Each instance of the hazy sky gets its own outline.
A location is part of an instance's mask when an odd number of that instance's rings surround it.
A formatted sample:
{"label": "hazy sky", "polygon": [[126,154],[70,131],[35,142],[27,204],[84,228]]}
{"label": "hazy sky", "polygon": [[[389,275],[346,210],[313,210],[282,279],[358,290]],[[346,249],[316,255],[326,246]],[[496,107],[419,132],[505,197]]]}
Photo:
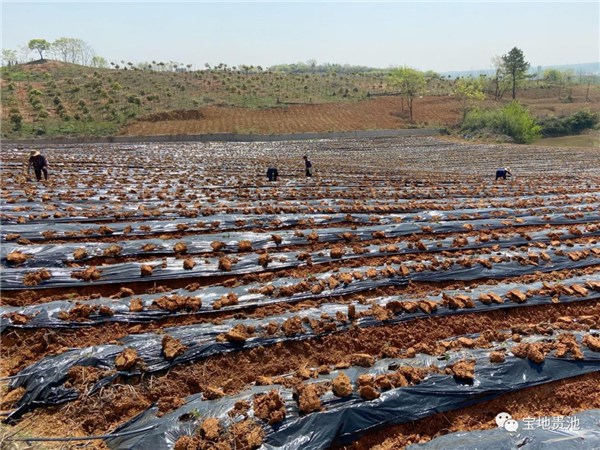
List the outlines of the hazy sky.
{"label": "hazy sky", "polygon": [[406,65],[423,70],[447,71],[490,68],[492,56],[506,54],[514,46],[519,46],[532,66],[593,62],[600,60],[600,2],[450,2],[248,2],[35,2],[2,0],[2,48],[17,49],[34,37],[52,41],[60,37],[79,38],[89,43],[99,55],[110,61],[177,61],[200,68],[206,63],[236,65],[242,64],[267,66],[315,59],[319,63],[343,63],[383,67]]}

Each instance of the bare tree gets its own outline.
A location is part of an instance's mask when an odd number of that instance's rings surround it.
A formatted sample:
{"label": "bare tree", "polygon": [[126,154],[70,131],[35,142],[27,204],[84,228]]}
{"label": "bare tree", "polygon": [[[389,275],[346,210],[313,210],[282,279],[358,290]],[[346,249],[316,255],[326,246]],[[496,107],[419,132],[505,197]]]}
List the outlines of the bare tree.
{"label": "bare tree", "polygon": [[80,63],[83,65],[89,65],[92,59],[95,55],[95,52],[91,45],[81,39],[77,39],[77,45],[79,56]]}
{"label": "bare tree", "polygon": [[502,97],[503,92],[501,91],[502,69],[502,58],[498,55],[494,55],[491,60],[494,71],[493,83],[494,87],[493,94],[496,101]]}
{"label": "bare tree", "polygon": [[55,40],[52,44],[52,52],[55,58],[56,59],[67,63],[69,56],[69,51],[71,46],[70,42],[72,38],[62,37]]}
{"label": "bare tree", "polygon": [[52,42],[51,49],[55,58],[61,61],[75,64],[90,65],[95,54],[95,52],[91,45],[81,39],[65,37],[62,37]]}
{"label": "bare tree", "polygon": [[18,46],[18,50],[20,57],[20,62],[28,62],[31,51],[28,46],[29,45],[20,45],[22,46]]}

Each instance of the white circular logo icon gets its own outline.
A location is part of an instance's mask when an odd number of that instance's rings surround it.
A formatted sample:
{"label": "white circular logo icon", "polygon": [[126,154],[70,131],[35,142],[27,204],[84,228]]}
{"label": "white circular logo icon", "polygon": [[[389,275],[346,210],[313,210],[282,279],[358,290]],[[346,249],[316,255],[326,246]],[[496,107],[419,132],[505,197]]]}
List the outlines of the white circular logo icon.
{"label": "white circular logo icon", "polygon": [[508,420],[512,419],[511,415],[505,412],[502,412],[496,415],[495,419],[496,423],[499,428],[502,428]]}
{"label": "white circular logo icon", "polygon": [[517,431],[518,427],[519,426],[517,421],[513,419],[509,419],[505,421],[504,426],[505,429],[510,432],[514,432]]}

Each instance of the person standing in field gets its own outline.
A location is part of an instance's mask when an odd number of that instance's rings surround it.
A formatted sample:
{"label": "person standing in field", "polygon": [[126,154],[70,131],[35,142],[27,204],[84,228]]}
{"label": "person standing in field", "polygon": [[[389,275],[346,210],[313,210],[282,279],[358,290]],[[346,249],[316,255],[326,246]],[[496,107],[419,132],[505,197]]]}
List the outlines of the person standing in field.
{"label": "person standing in field", "polygon": [[309,160],[307,155],[304,155],[303,157],[305,164],[305,171],[306,177],[312,177],[312,162]]}
{"label": "person standing in field", "polygon": [[31,167],[33,167],[36,178],[38,182],[42,180],[42,172],[46,181],[48,178],[48,166],[47,159],[38,151],[31,151],[30,156],[28,162],[28,167],[27,172],[30,172]]}

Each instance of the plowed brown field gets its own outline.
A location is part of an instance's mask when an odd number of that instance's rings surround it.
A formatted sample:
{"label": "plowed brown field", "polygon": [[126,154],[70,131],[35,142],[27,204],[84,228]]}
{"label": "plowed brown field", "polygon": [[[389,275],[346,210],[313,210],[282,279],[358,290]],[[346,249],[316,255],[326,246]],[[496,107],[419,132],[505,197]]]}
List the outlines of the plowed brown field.
{"label": "plowed brown field", "polygon": [[[125,135],[201,134],[222,133],[286,134],[308,132],[323,132],[407,128],[411,126],[439,127],[455,125],[461,116],[461,107],[456,98],[447,96],[425,96],[414,99],[414,121],[410,123],[406,103],[398,96],[387,96],[351,103],[308,104],[284,106],[278,108],[260,109],[211,106],[199,109],[203,118],[182,111],[179,120],[174,119],[157,121],[154,117],[149,120],[141,119],[125,127],[120,134]],[[532,89],[519,94],[519,98],[536,116],[569,114],[582,109],[600,111],[600,92],[594,89],[588,96],[589,101],[585,101],[586,92],[584,87],[578,87],[573,89],[573,102],[567,103],[559,102],[552,89]],[[509,101],[498,102],[484,101],[484,107],[498,107]],[[170,117],[177,118],[177,112],[169,112]]]}
{"label": "plowed brown field", "polygon": [[[401,115],[401,97],[381,97],[361,102],[341,104],[294,105],[280,108],[260,109],[210,107],[202,108],[203,118],[198,120],[170,120],[158,122],[149,122],[141,120],[125,128],[121,134],[130,135],[175,134],[231,133],[281,134],[303,132],[318,132],[407,128],[408,120]],[[455,122],[459,116],[458,103],[451,97],[429,97],[415,100],[415,109],[414,118],[416,122],[431,125],[440,125]]]}

